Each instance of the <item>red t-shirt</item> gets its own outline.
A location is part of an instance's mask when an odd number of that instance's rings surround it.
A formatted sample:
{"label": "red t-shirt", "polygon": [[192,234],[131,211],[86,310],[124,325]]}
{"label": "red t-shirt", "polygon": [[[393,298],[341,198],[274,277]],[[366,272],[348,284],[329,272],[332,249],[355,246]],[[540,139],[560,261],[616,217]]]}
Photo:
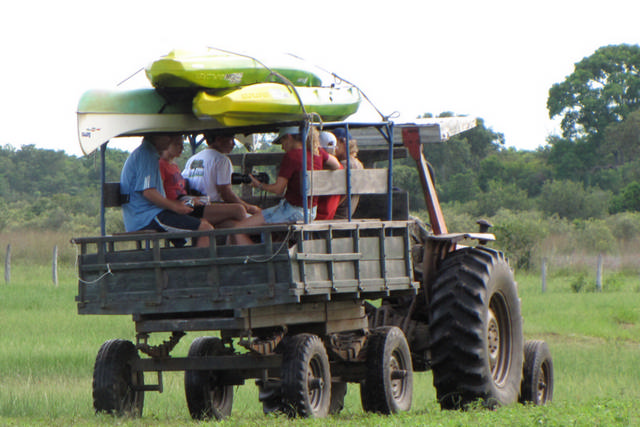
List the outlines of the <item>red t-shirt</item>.
{"label": "red t-shirt", "polygon": [[[315,220],[330,220],[334,218],[342,197],[342,195],[328,195],[324,196],[319,196],[318,199],[317,211]],[[340,169],[344,168],[341,164]]]}
{"label": "red t-shirt", "polygon": [[[302,153],[302,148],[297,148],[286,152],[280,165],[278,176],[288,179],[287,188],[284,197],[290,204],[302,208],[303,202],[301,191]],[[329,155],[325,150],[320,150],[320,155],[312,155],[309,151],[307,154],[307,170],[311,170],[312,158],[313,160],[313,170],[322,170],[326,161],[329,159]],[[314,196],[313,200],[309,199],[308,204],[309,207],[317,206],[318,202],[318,198]]]}
{"label": "red t-shirt", "polygon": [[188,195],[187,194],[185,186],[185,181],[178,166],[174,163],[169,162],[161,158],[159,161],[159,167],[166,196],[169,200],[178,200],[180,196]]}

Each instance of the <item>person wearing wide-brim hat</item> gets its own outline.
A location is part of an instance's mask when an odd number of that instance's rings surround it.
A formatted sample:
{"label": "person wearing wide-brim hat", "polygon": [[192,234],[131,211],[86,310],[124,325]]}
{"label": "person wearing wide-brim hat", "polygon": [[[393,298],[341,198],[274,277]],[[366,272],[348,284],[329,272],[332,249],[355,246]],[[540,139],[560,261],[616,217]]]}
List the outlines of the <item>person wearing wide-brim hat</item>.
{"label": "person wearing wide-brim hat", "polygon": [[[262,190],[279,195],[284,195],[283,199],[275,206],[266,209],[238,223],[237,227],[248,227],[276,223],[293,223],[304,219],[303,198],[301,188],[301,173],[303,165],[303,149],[304,145],[299,127],[286,127],[281,129],[278,135],[272,144],[281,144],[285,153],[281,163],[276,182],[269,184],[262,183],[251,176],[251,185]],[[336,157],[330,155],[324,150],[319,150],[319,139],[318,132],[315,128],[311,128],[308,137],[309,145],[307,159],[307,170],[338,169],[342,167]],[[311,219],[315,219],[318,197],[308,197],[308,206]],[[253,242],[246,234],[236,234],[233,240],[238,244],[252,244]]]}

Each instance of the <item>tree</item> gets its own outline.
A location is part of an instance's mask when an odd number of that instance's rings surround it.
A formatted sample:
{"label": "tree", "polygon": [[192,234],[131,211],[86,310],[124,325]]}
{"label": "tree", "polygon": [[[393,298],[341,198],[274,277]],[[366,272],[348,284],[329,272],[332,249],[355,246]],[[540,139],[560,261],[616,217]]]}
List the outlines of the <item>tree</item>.
{"label": "tree", "polygon": [[571,139],[581,136],[588,136],[600,139],[605,129],[609,124],[622,121],[632,112],[640,107],[640,45],[621,44],[601,47],[592,55],[575,64],[575,71],[566,78],[564,82],[554,84],[549,91],[547,106],[551,118],[562,117],[561,126],[564,138]]}
{"label": "tree", "polygon": [[606,128],[604,141],[601,147],[601,155],[606,158],[607,156],[611,157],[611,161],[614,165],[618,166],[630,161],[640,158],[640,110],[636,110],[628,115],[623,121],[609,124]]}

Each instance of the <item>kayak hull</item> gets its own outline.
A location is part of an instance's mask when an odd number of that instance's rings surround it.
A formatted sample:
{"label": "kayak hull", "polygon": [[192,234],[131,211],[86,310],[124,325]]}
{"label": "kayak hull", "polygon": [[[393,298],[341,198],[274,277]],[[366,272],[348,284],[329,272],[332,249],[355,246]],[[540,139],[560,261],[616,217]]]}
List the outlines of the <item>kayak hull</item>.
{"label": "kayak hull", "polygon": [[272,61],[262,63],[250,57],[210,49],[200,52],[193,52],[177,50],[172,51],[167,55],[151,63],[145,70],[148,78],[155,88],[170,90],[207,88],[212,89],[222,89],[248,85],[265,82],[287,82],[275,73],[278,73],[297,86],[321,86],[322,81],[314,69],[301,60],[291,56],[274,57]]}
{"label": "kayak hull", "polygon": [[295,90],[289,86],[275,83],[262,83],[229,90],[212,92],[206,91],[201,91],[193,98],[193,112],[196,117],[203,119],[213,118],[226,126],[246,126],[284,121],[294,121],[303,118],[305,113],[315,113],[320,115],[323,121],[342,121],[357,111],[361,100],[359,91],[355,87],[339,88],[317,87],[296,87]]}

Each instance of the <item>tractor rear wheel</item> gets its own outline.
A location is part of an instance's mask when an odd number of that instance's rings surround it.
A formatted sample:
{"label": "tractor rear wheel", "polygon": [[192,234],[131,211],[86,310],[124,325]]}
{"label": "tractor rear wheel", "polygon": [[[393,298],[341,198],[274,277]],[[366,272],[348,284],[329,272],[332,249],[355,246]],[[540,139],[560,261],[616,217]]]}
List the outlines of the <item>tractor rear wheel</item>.
{"label": "tractor rear wheel", "polygon": [[523,335],[520,303],[513,274],[503,254],[494,250],[482,247],[474,248],[468,247],[453,252],[442,262],[438,276],[434,283],[430,303],[430,350],[434,384],[440,404],[443,409],[459,409],[479,400],[486,406],[506,405],[517,401],[520,391],[523,363]]}

